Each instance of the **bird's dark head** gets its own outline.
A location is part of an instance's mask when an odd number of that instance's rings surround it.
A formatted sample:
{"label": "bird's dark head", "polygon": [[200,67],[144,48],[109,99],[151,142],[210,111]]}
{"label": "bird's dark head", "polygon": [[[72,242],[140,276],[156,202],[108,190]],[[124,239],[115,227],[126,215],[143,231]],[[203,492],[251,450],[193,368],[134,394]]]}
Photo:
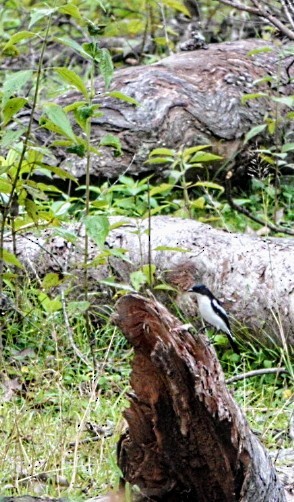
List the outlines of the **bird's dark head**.
{"label": "bird's dark head", "polygon": [[209,290],[205,285],[201,284],[195,284],[197,285],[193,285],[188,291],[189,292],[196,293],[210,297],[211,296],[212,296],[210,291]]}

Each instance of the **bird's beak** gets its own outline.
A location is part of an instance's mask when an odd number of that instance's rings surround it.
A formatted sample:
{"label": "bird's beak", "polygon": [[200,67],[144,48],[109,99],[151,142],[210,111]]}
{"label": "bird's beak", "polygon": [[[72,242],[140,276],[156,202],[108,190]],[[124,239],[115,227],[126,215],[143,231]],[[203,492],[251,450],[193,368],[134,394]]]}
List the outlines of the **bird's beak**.
{"label": "bird's beak", "polygon": [[190,288],[186,291],[189,292],[193,292],[193,290],[194,289]]}

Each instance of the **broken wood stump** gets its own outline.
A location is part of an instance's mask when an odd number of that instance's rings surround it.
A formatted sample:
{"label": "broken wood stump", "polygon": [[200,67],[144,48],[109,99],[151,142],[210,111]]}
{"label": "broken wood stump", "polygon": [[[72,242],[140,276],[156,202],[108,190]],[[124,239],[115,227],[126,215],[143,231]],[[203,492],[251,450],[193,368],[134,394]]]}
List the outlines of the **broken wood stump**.
{"label": "broken wood stump", "polygon": [[118,447],[118,462],[125,480],[139,487],[143,498],[162,501],[225,502],[241,501],[264,502],[285,502],[285,495],[267,452],[250,429],[244,416],[226,386],[224,376],[213,347],[203,335],[194,336],[161,304],[154,299],[148,299],[136,294],[130,294],[117,301],[114,321],[134,348],[134,358],[132,364],[130,407],[123,412],[130,428],[120,439]]}

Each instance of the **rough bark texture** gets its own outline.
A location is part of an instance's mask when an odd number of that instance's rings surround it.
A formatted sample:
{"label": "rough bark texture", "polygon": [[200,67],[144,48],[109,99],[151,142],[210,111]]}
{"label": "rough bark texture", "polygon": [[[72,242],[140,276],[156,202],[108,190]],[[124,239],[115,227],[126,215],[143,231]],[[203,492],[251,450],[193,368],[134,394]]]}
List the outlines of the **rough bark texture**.
{"label": "rough bark texture", "polygon": [[[175,54],[153,65],[133,67],[116,71],[110,89],[122,92],[138,101],[141,106],[136,106],[108,96],[104,92],[104,85],[102,79],[98,78],[95,85],[97,94],[93,101],[100,105],[103,116],[92,120],[92,142],[96,147],[104,135],[109,132],[117,134],[122,144],[123,156],[114,156],[111,148],[102,148],[102,156],[93,156],[92,175],[105,178],[115,178],[123,172],[142,174],[153,171],[162,176],[163,167],[145,164],[149,152],[156,147],[168,147],[177,149],[184,145],[212,144],[214,152],[222,155],[227,159],[232,158],[233,164],[235,154],[241,147],[241,139],[250,128],[263,122],[265,114],[272,108],[276,108],[276,103],[267,98],[250,100],[243,105],[240,98],[245,94],[264,91],[270,94],[285,95],[293,93],[293,86],[285,70],[292,61],[292,56],[285,57],[284,49],[276,45],[260,40],[251,39],[233,42],[209,45],[208,49]],[[61,166],[80,178],[85,175],[85,160],[69,154],[61,149],[56,154]],[[256,85],[255,81],[266,76],[278,75],[278,89],[270,89],[267,83]],[[78,92],[69,92],[57,101],[63,106],[82,99]],[[269,47],[271,51],[248,55],[249,51]],[[244,164],[238,159],[238,173],[244,169]],[[48,142],[44,132],[39,140]],[[294,75],[294,66],[288,70]]]}
{"label": "rough bark texture", "polygon": [[[160,216],[152,218],[151,234],[152,262],[156,267],[156,273],[159,283],[164,279],[178,289],[177,301],[186,314],[194,316],[198,313],[190,295],[184,292],[195,282],[204,282],[224,304],[231,317],[231,323],[235,332],[241,324],[248,327],[249,333],[242,331],[242,337],[253,336],[267,344],[274,338],[275,343],[293,345],[294,341],[294,241],[289,239],[275,238],[264,238],[229,233],[192,220]],[[17,237],[18,256],[30,274],[42,277],[49,272],[58,272],[74,282],[72,293],[76,298],[83,297],[84,226],[75,225],[67,228],[76,238],[76,242],[71,242],[56,234],[56,230],[44,231],[39,235],[30,234]],[[110,276],[116,276],[118,282],[129,284],[131,272],[137,270],[144,264],[148,264],[148,220],[139,221],[134,219],[123,218],[124,225],[112,230],[106,239],[106,249],[114,250],[120,248],[127,249],[126,256],[130,262],[111,256],[107,265],[89,267],[90,289],[98,293],[95,303],[112,301],[113,289],[100,282]],[[91,241],[89,261],[93,260],[101,254],[101,250]],[[12,243],[8,238],[4,246],[12,251]],[[121,218],[113,218],[111,223],[118,222]],[[163,247],[168,249],[162,250],[156,248]],[[181,249],[188,250],[184,254]]]}
{"label": "rough bark texture", "polygon": [[246,421],[225,385],[224,376],[213,348],[203,336],[193,337],[178,320],[156,301],[136,295],[128,295],[118,301],[114,320],[133,346],[135,351],[131,381],[134,394],[130,395],[130,406],[124,413],[130,429],[120,440],[119,465],[126,480],[139,486],[145,496],[166,501],[231,502],[235,501],[270,502],[287,500],[265,449],[250,430]]}

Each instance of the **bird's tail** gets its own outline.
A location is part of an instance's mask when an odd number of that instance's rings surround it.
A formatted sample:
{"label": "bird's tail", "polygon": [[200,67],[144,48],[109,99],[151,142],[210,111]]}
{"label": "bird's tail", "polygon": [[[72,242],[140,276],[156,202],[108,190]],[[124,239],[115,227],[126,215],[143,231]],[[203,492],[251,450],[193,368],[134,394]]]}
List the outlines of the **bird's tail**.
{"label": "bird's tail", "polygon": [[231,333],[230,331],[230,333],[226,333],[230,344],[231,346],[231,347],[235,353],[240,354],[240,351],[238,346],[234,339],[233,335]]}

